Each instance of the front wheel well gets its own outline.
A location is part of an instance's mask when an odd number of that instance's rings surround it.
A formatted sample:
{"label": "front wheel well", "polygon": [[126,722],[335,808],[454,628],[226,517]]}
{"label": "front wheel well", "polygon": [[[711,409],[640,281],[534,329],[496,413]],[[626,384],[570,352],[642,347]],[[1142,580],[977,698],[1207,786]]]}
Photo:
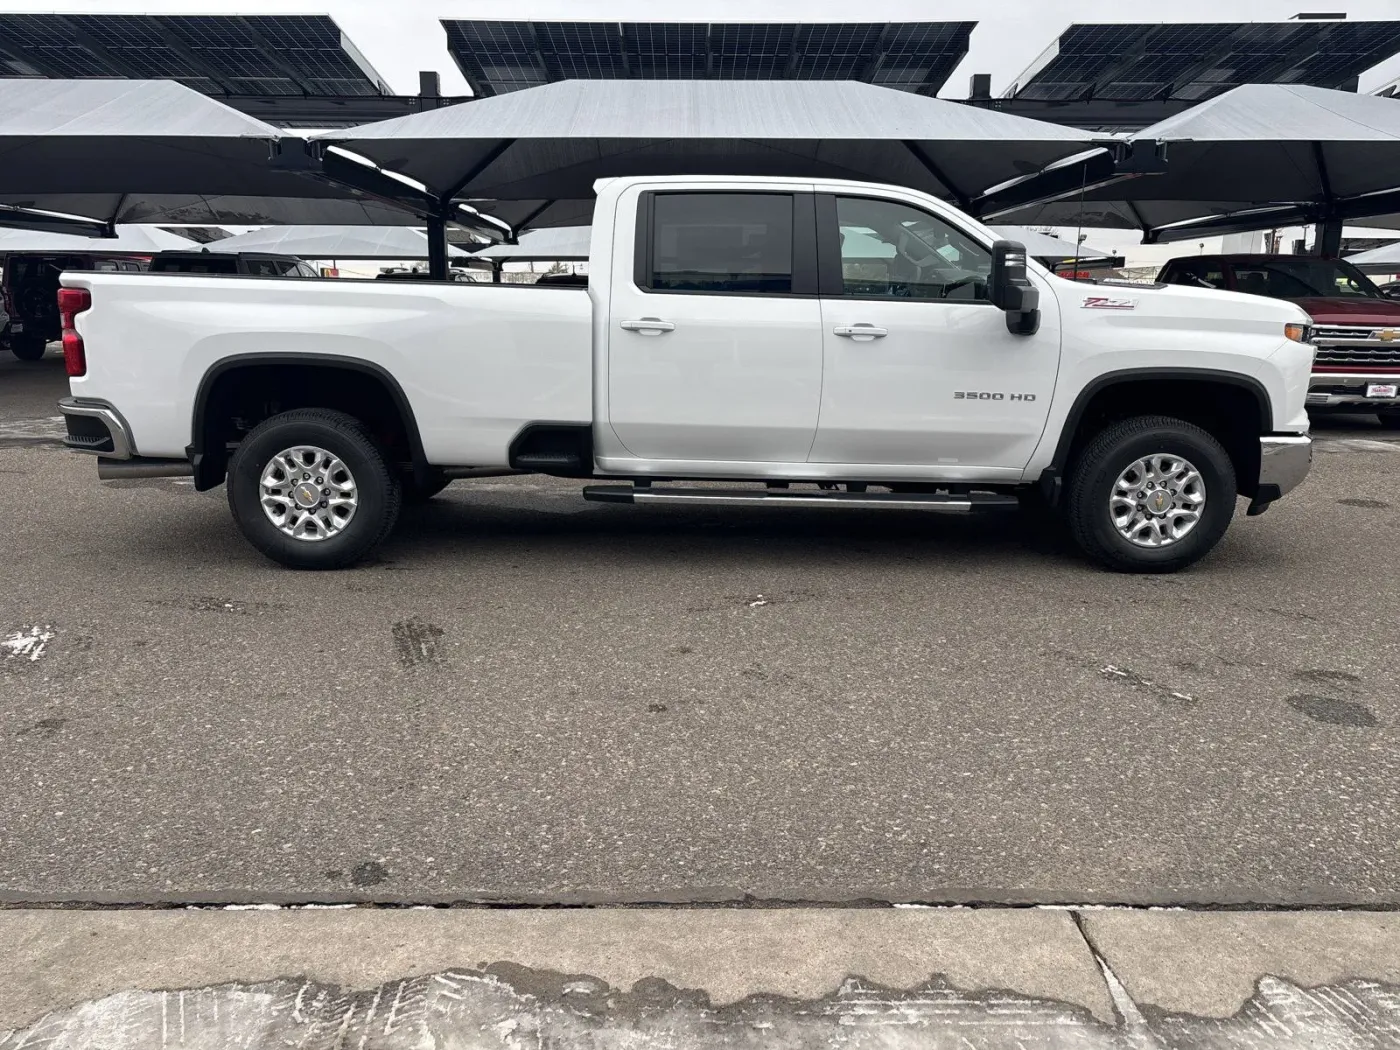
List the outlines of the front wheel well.
{"label": "front wheel well", "polygon": [[1239,494],[1251,498],[1256,495],[1260,470],[1260,436],[1270,431],[1272,421],[1265,392],[1253,384],[1211,377],[1139,376],[1110,382],[1089,394],[1082,405],[1075,405],[1056,454],[1054,468],[1057,474],[1068,470],[1085,447],[1103,430],[1128,418],[1145,415],[1168,416],[1198,425],[1223,444],[1234,466]]}
{"label": "front wheel well", "polygon": [[293,409],[317,408],[341,411],[360,421],[402,472],[426,475],[429,470],[413,413],[402,390],[387,372],[354,359],[320,358],[253,358],[224,362],[205,375],[195,402],[190,458],[194,464],[196,489],[213,488],[224,481],[233,449],[262,421]]}

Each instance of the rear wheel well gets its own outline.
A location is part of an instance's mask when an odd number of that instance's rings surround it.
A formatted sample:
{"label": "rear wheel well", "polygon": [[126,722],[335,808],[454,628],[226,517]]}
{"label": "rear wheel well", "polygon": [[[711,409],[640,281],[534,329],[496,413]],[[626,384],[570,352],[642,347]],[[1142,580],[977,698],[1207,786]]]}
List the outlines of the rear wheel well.
{"label": "rear wheel well", "polygon": [[311,358],[307,359],[236,361],[207,373],[196,399],[190,454],[195,466],[195,485],[201,490],[215,487],[224,480],[232,451],[261,421],[292,409],[319,408],[341,411],[361,421],[401,471],[426,475],[429,470],[413,414],[401,389],[387,373],[359,362]]}
{"label": "rear wheel well", "polygon": [[1252,498],[1256,493],[1260,471],[1260,436],[1270,430],[1271,421],[1263,394],[1254,388],[1213,378],[1155,377],[1147,376],[1116,381],[1094,392],[1071,418],[1072,429],[1056,454],[1057,473],[1068,470],[1084,447],[1109,426],[1128,418],[1144,415],[1163,415],[1185,420],[1209,432],[1226,448],[1234,466],[1239,494]]}

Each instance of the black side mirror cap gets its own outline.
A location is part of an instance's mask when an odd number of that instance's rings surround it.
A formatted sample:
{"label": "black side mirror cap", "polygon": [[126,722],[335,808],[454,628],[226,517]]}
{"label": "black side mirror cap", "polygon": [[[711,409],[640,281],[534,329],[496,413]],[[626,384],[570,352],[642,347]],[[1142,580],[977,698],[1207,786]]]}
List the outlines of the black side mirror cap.
{"label": "black side mirror cap", "polygon": [[1023,243],[1007,240],[997,240],[992,246],[992,267],[988,285],[990,301],[1007,314],[1008,330],[1014,334],[1031,335],[1039,329],[1039,291],[1029,278],[1027,264],[1027,251]]}

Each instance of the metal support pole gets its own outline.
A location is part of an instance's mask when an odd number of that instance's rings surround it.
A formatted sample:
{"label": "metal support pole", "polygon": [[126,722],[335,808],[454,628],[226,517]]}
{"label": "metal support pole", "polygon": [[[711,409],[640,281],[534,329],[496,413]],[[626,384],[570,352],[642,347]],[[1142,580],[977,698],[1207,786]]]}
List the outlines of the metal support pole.
{"label": "metal support pole", "polygon": [[1326,259],[1336,259],[1340,257],[1341,251],[1344,223],[1342,219],[1327,219],[1317,224],[1316,237],[1316,254],[1320,257]]}
{"label": "metal support pole", "polygon": [[428,265],[430,280],[445,281],[449,279],[447,228],[447,221],[440,215],[428,217],[426,231],[428,242]]}
{"label": "metal support pole", "polygon": [[498,284],[502,283],[503,261],[492,261],[492,284]]}

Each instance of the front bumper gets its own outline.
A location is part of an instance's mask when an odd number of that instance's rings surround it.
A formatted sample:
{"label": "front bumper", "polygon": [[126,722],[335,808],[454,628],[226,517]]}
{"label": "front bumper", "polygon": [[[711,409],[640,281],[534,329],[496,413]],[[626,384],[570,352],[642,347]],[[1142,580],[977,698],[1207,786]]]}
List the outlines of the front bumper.
{"label": "front bumper", "polygon": [[1311,438],[1307,435],[1271,435],[1260,438],[1260,471],[1257,491],[1249,511],[1251,515],[1260,514],[1273,502],[1290,492],[1303,482],[1311,467],[1313,450]]}
{"label": "front bumper", "polygon": [[71,449],[109,459],[126,460],[135,456],[135,447],[129,426],[115,408],[101,401],[67,397],[57,403],[68,427],[64,442]]}
{"label": "front bumper", "polygon": [[1367,398],[1366,391],[1369,384],[1400,384],[1400,374],[1393,373],[1383,374],[1357,372],[1353,373],[1314,373],[1311,377],[1306,403],[1308,408],[1343,408],[1349,406],[1392,407],[1400,408],[1400,398]]}

